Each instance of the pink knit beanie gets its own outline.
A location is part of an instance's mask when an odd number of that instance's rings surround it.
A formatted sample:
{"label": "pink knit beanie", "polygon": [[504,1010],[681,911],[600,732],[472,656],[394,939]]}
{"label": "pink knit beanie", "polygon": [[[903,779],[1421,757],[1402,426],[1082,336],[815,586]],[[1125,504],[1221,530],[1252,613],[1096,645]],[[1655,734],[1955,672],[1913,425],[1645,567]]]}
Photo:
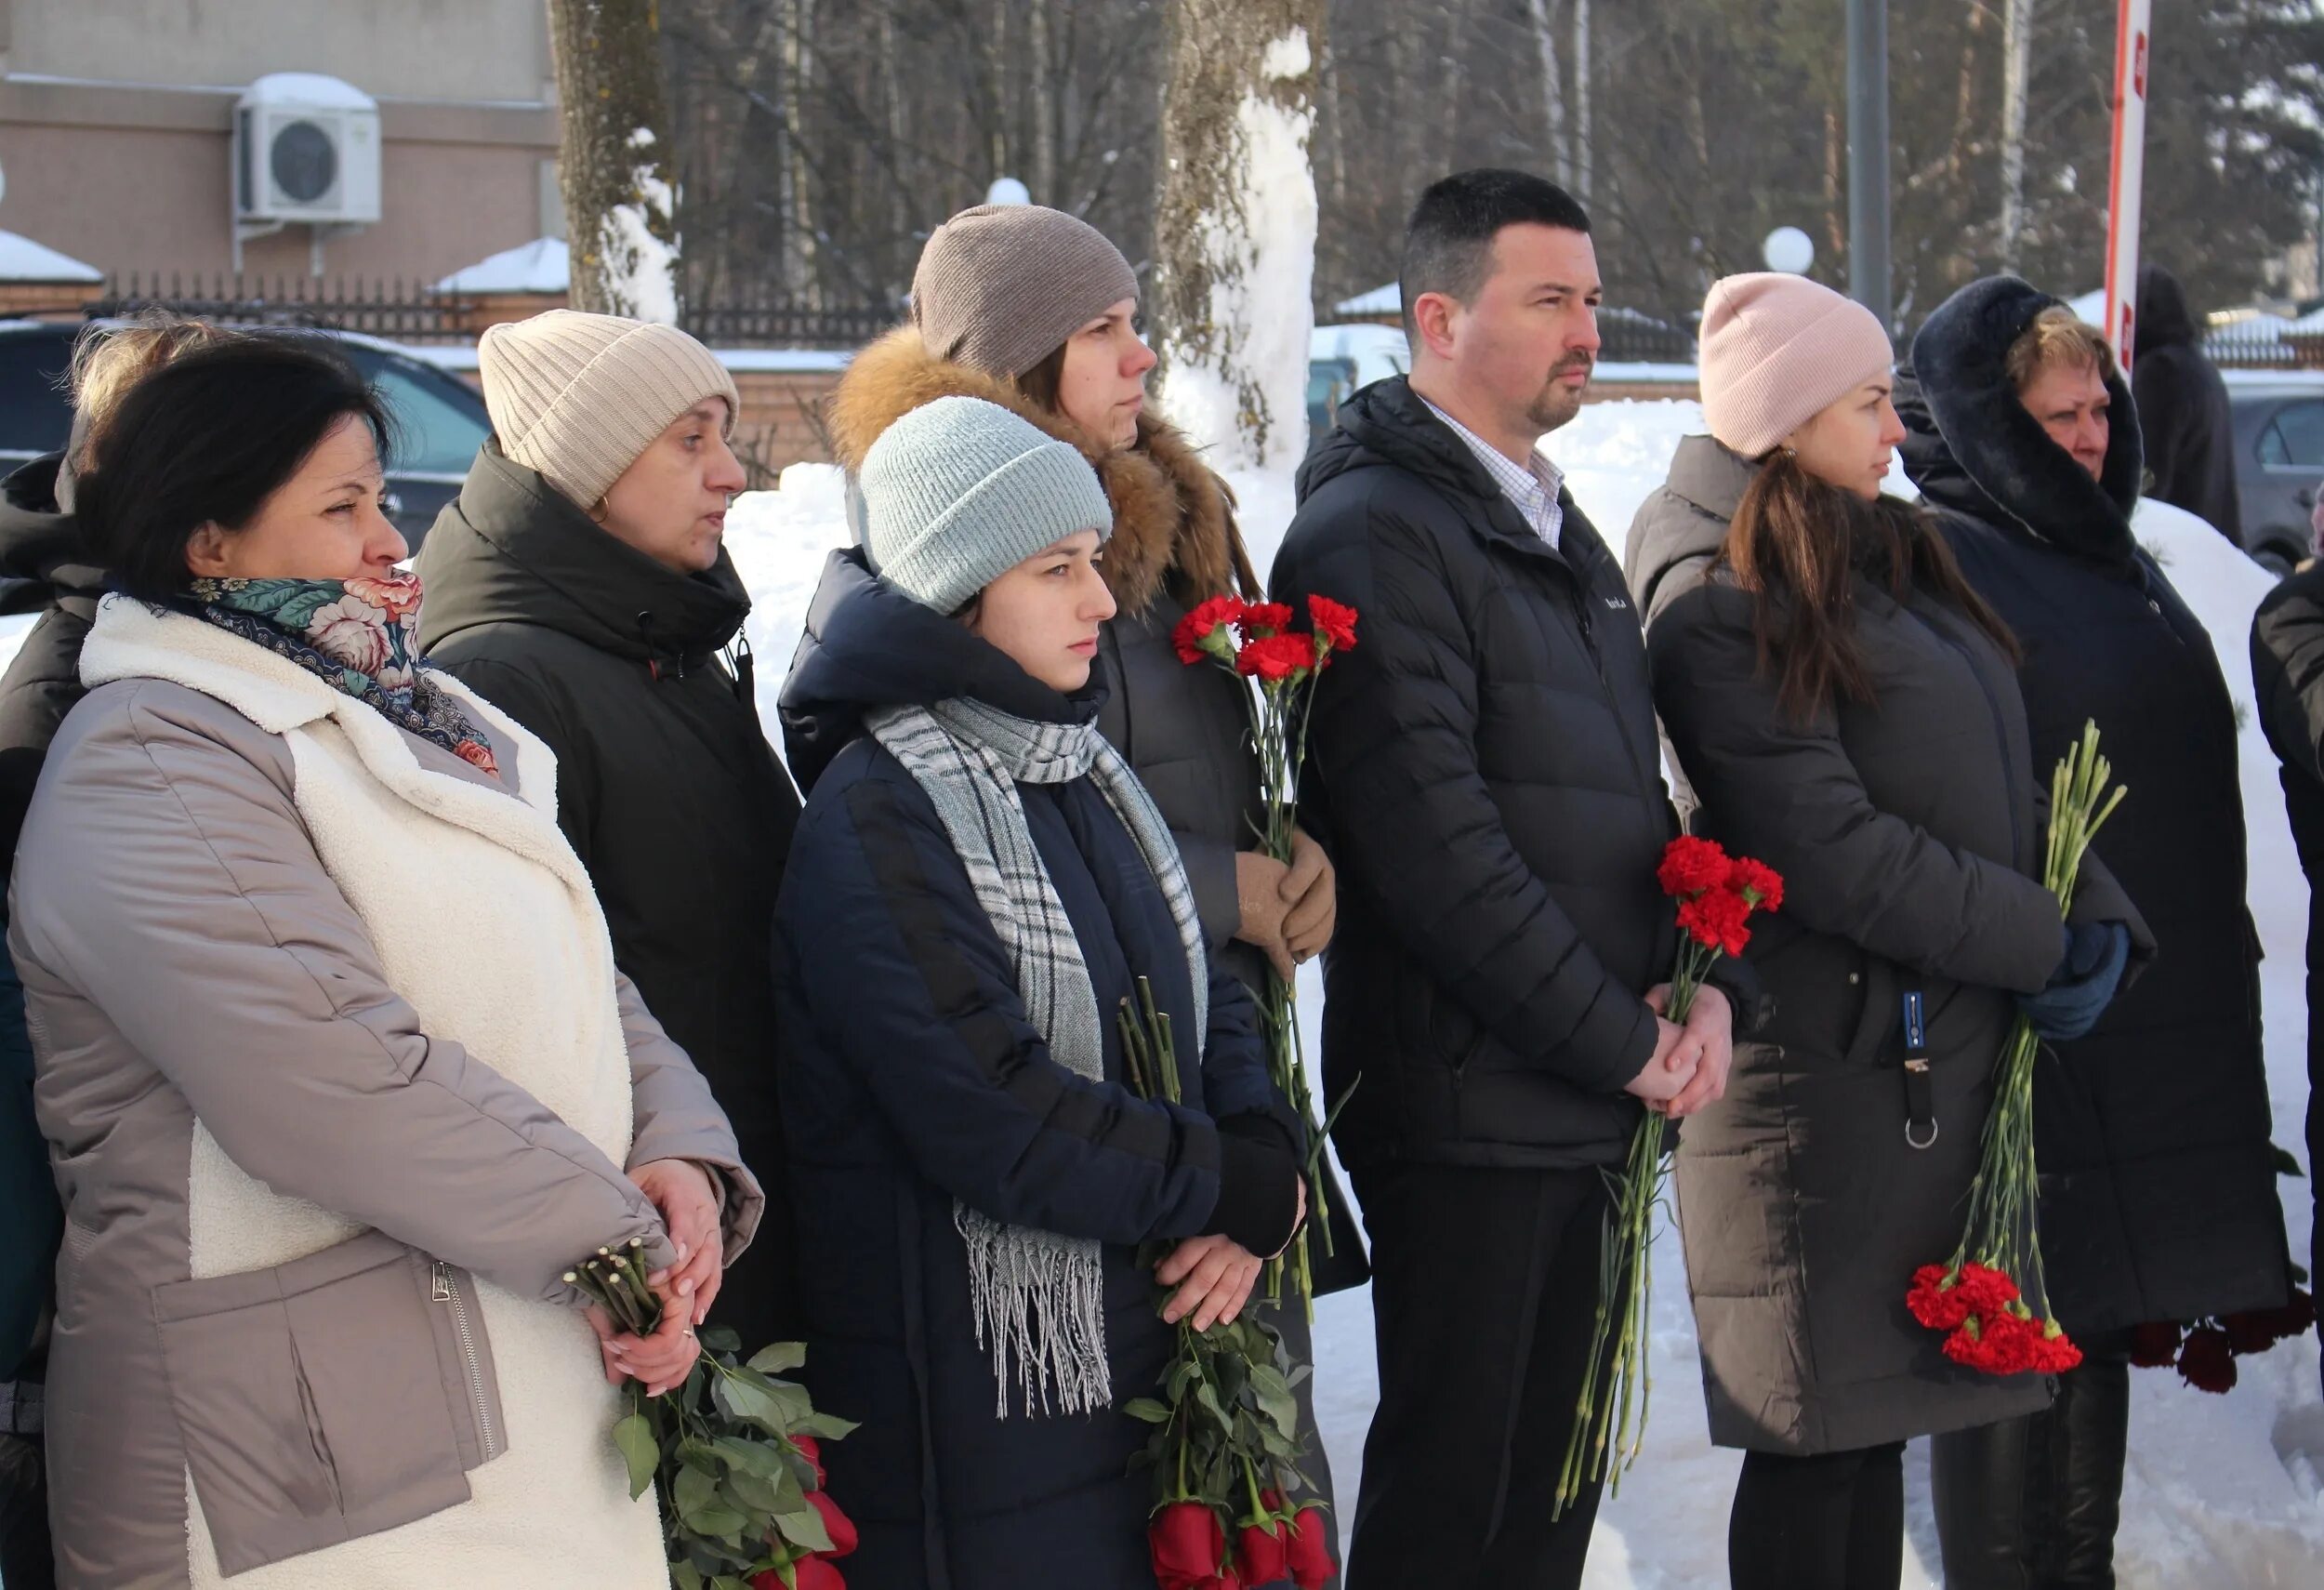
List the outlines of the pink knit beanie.
{"label": "pink knit beanie", "polygon": [[1710,431],[1717,441],[1743,457],[1756,459],[1771,452],[1793,431],[1834,402],[1894,368],[1895,351],[1877,318],[1862,305],[1805,277],[1781,272],[1751,272],[1715,281],[1706,298],[1699,335],[1699,376],[1702,404]]}

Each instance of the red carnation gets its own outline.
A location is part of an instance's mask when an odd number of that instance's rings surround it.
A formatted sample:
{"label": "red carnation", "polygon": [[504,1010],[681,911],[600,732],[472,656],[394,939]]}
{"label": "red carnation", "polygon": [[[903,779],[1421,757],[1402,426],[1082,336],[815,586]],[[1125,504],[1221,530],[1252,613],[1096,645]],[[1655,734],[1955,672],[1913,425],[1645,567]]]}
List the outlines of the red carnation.
{"label": "red carnation", "polygon": [[2190,1331],[2183,1343],[2177,1361],[2179,1371],[2187,1383],[2205,1392],[2224,1395],[2235,1385],[2238,1377],[2227,1332],[2215,1326],[2204,1325]]}
{"label": "red carnation", "polygon": [[1958,1284],[1965,1289],[1971,1309],[1982,1315],[1992,1316],[2001,1314],[2009,1305],[2020,1301],[2021,1293],[2016,1284],[2005,1272],[1985,1265],[1973,1263],[1964,1265]]}
{"label": "red carnation", "polygon": [[1756,909],[1773,912],[1780,908],[1783,898],[1783,880],[1779,874],[1763,863],[1747,857],[1736,857],[1732,860],[1725,882],[1726,887],[1741,895]]}
{"label": "red carnation", "polygon": [[1308,604],[1313,626],[1321,644],[1335,652],[1352,649],[1356,644],[1355,629],[1357,614],[1353,608],[1319,595],[1309,595]]}
{"label": "red carnation", "polygon": [[1959,1328],[1972,1311],[1970,1294],[1957,1282],[1948,1283],[1949,1270],[1943,1265],[1925,1265],[1916,1270],[1906,1302],[1916,1321],[1930,1329],[1948,1332]]}
{"label": "red carnation", "polygon": [[1247,640],[1273,636],[1288,629],[1294,616],[1292,608],[1285,603],[1267,602],[1245,604],[1238,621],[1239,627]]}
{"label": "red carnation", "polygon": [[1301,1509],[1288,1527],[1287,1554],[1288,1568],[1298,1590],[1320,1590],[1338,1570],[1328,1547],[1329,1530],[1323,1512],[1312,1506]]}
{"label": "red carnation", "polygon": [[2055,1319],[2049,1319],[2041,1322],[2035,1335],[2032,1368],[2040,1372],[2052,1374],[2062,1374],[2079,1366],[2084,1357]]}
{"label": "red carnation", "polygon": [[1741,955],[1751,936],[1746,923],[1751,908],[1740,894],[1714,888],[1686,900],[1677,909],[1678,925],[1700,945],[1731,955]]}
{"label": "red carnation", "polygon": [[1718,842],[1692,836],[1683,836],[1668,842],[1657,872],[1657,882],[1667,895],[1685,899],[1722,886],[1728,879],[1731,863]]}
{"label": "red carnation", "polygon": [[1182,662],[1192,666],[1208,658],[1232,662],[1235,650],[1234,627],[1245,619],[1246,603],[1230,594],[1208,598],[1179,621],[1172,633],[1173,644]]}
{"label": "red carnation", "polygon": [[2135,1367],[2150,1369],[2168,1367],[2175,1362],[2184,1334],[2184,1329],[2176,1322],[2160,1321],[2138,1325],[2132,1332],[2130,1354],[2131,1363]]}
{"label": "red carnation", "polygon": [[859,1531],[825,1490],[816,1490],[806,1493],[806,1500],[820,1515],[833,1544],[824,1555],[836,1558],[851,1555],[859,1544]]}
{"label": "red carnation", "polygon": [[1245,1524],[1239,1530],[1235,1567],[1245,1584],[1256,1587],[1273,1584],[1288,1576],[1289,1567],[1282,1523],[1270,1517],[1262,1521]]}
{"label": "red carnation", "polygon": [[1201,1502],[1180,1501],[1167,1504],[1155,1514],[1149,1525],[1150,1561],[1160,1590],[1195,1590],[1217,1579],[1225,1557],[1225,1535],[1214,1510]]}
{"label": "red carnation", "polygon": [[1248,641],[1234,658],[1237,672],[1259,679],[1263,685],[1297,681],[1317,666],[1314,637],[1303,634],[1273,634]]}

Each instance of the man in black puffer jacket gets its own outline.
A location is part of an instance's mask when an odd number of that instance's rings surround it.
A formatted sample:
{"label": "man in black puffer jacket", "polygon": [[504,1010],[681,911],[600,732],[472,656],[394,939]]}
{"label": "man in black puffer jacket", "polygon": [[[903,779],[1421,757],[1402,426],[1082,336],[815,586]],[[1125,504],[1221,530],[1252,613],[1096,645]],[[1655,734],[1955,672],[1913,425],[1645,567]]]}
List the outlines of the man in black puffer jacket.
{"label": "man in black puffer jacket", "polygon": [[2208,635],[2132,532],[2142,471],[2139,415],[2102,338],[2051,297],[2011,276],[1965,286],[1926,321],[1895,391],[1906,468],[1939,518],[1966,578],[2008,623],[2024,651],[2019,675],[2037,765],[2044,773],[2093,720],[2126,798],[2094,847],[2154,933],[2156,963],[2082,1039],[2058,1044],[2035,1073],[2043,1249],[2054,1313],[2086,1354],[2048,1412],[1935,1438],[1932,1463],[1948,1583],[1964,1587],[2108,1584],[2127,1437],[2129,1331],[2137,1325],[2278,1306],[2285,1301],[2289,1259],[2269,1145],[2269,1108],[2259,1022],[2256,937],[2245,908],[2245,848],[2234,709]]}
{"label": "man in black puffer jacket", "polygon": [[1407,233],[1402,283],[1415,369],[1358,392],[1300,474],[1301,506],[1273,572],[1280,601],[1324,595],[1358,609],[1358,640],[1322,680],[1314,709],[1302,811],[1319,820],[1341,873],[1340,931],[1326,958],[1325,1074],[1331,1099],[1351,1098],[1336,1132],[1371,1238],[1381,1397],[1367,1440],[1347,1584],[1578,1585],[1598,1498],[1594,1487],[1558,1520],[1551,1517],[1598,1293],[1604,1167],[1619,1165],[1646,1098],[1683,1114],[1719,1091],[1729,1055],[1729,1002],[1708,991],[1685,1030],[1661,1021],[1644,997],[1671,969],[1676,928],[1654,873],[1677,825],[1662,782],[1644,641],[1618,567],[1533,443],[1575,416],[1595,355],[1599,281],[1585,213],[1559,188],[1520,172],[1475,171],[1443,179],[1421,195]]}

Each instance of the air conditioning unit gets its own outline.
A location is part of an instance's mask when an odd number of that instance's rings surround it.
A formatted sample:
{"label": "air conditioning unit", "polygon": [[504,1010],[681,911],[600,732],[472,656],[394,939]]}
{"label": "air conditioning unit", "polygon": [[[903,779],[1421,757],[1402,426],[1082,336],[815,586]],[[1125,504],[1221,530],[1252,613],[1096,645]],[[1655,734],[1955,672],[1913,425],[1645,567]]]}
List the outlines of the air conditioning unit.
{"label": "air conditioning unit", "polygon": [[236,220],[244,230],[272,231],[288,222],[334,227],[374,223],[381,219],[380,138],[377,104],[368,96],[335,76],[287,72],[259,78],[240,97],[233,124],[233,174]]}

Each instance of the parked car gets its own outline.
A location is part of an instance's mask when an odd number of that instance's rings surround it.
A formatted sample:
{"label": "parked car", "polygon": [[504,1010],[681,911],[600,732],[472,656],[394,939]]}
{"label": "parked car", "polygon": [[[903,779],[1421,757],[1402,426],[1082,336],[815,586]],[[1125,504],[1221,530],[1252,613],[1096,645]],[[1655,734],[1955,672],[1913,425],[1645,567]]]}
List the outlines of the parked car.
{"label": "parked car", "polygon": [[[395,444],[389,461],[388,511],[416,553],[442,508],[456,495],[470,465],[492,428],[482,396],[455,376],[417,358],[390,341],[353,333],[281,327],[271,334],[326,338],[376,388],[396,422]],[[105,323],[0,322],[0,475],[65,444],[71,425],[71,404],[64,379],[77,338]]]}
{"label": "parked car", "polygon": [[2324,483],[2324,371],[2230,371],[2224,372],[2234,418],[2235,448],[2244,549],[2257,561],[2280,574],[2288,573],[2311,551],[2311,514]]}
{"label": "parked car", "polygon": [[1409,373],[1410,361],[1408,341],[1400,327],[1370,323],[1317,325],[1312,330],[1307,400],[1312,443],[1331,431],[1339,404],[1362,387],[1387,377]]}

